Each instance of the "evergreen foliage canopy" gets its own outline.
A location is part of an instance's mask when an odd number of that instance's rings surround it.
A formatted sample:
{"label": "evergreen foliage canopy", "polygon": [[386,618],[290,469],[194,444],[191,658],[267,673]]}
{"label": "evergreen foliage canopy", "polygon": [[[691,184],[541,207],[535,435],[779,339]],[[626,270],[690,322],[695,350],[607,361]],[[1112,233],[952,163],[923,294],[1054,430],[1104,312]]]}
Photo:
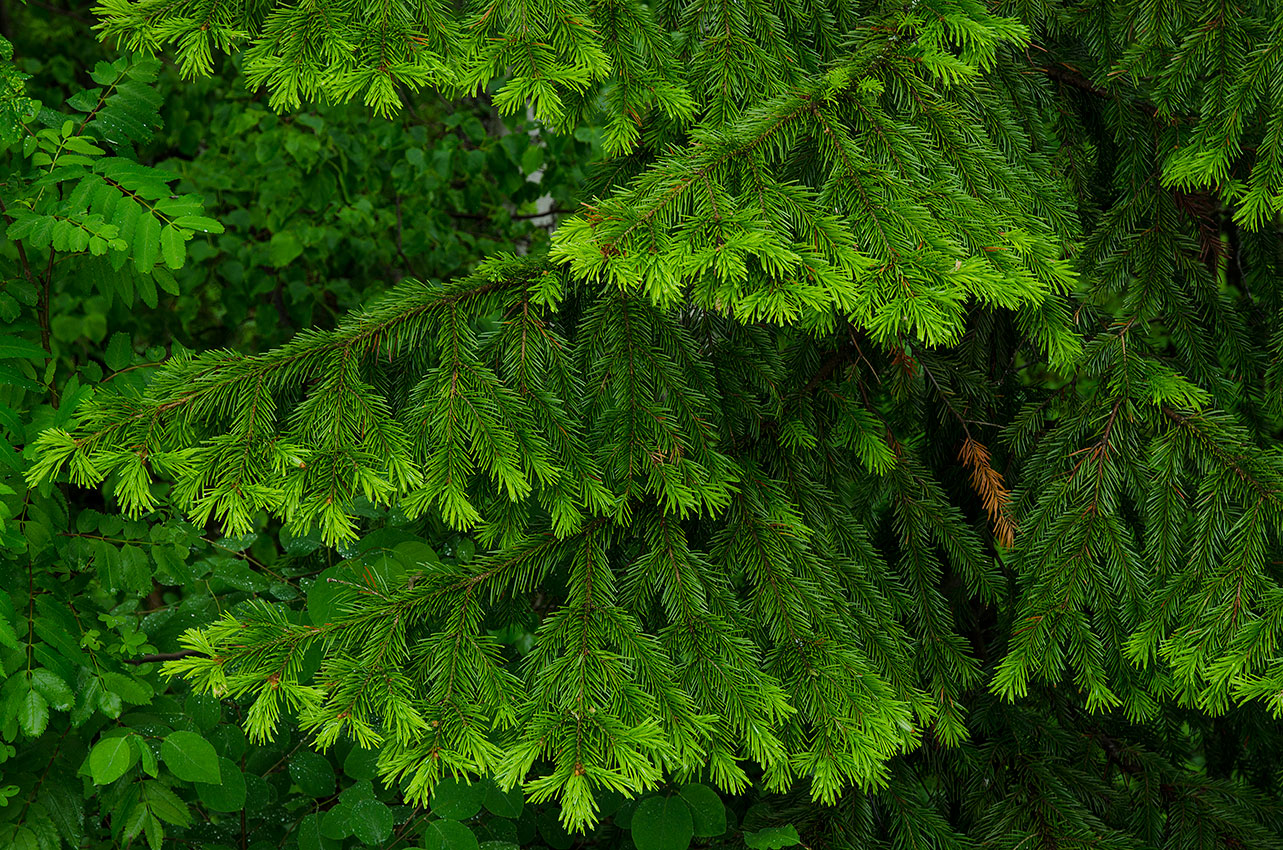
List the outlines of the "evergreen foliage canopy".
{"label": "evergreen foliage canopy", "polygon": [[[371,566],[300,616],[281,605],[249,605],[182,639],[192,654],[167,666],[204,691],[250,700],[247,729],[261,740],[288,711],[326,747],[345,735],[381,748],[380,769],[422,798],[446,775],[484,775],[561,805],[567,827],[592,825],[603,791],[635,795],[669,777],[786,791],[802,779],[816,801],[854,800],[848,833],[877,831],[860,806],[878,805],[901,846],[1031,834],[1110,846],[1196,846],[1202,831],[1251,846],[1277,846],[1281,815],[1252,790],[1279,789],[1278,767],[1243,766],[1197,782],[1182,764],[1191,747],[1283,715],[1280,405],[1280,216],[1283,200],[1283,18],[1276,3],[737,1],[474,2],[461,18],[444,5],[340,2],[273,4],[109,0],[100,7],[103,34],[134,48],[173,47],[184,69],[206,71],[211,51],[245,43],[247,75],[285,109],[308,97],[355,98],[389,110],[402,84],[465,94],[493,86],[496,102],[566,128],[593,110],[604,114],[608,157],[546,254],[498,257],[450,283],[409,281],[330,331],[309,331],[263,355],[210,351],[169,362],[140,393],[98,391],[70,430],[45,432],[30,480],[106,487],[126,514],[146,515],[164,481],[194,520],[244,534],[270,517],[342,548],[361,538],[360,505],[374,503],[475,535],[487,553],[467,563],[422,562],[407,578]],[[535,623],[534,647],[518,658],[495,635],[507,623]],[[966,814],[944,818],[937,794]]]}

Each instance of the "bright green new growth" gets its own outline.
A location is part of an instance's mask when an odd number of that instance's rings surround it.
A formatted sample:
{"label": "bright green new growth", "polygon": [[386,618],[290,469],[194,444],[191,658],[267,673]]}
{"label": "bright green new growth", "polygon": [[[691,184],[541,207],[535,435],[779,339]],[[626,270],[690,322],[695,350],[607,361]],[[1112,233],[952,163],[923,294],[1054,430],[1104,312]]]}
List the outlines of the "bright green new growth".
{"label": "bright green new growth", "polygon": [[[967,743],[976,722],[963,710],[978,685],[1012,701],[1052,684],[1086,718],[1118,707],[1127,722],[1148,723],[1176,705],[1220,713],[1247,700],[1283,713],[1282,596],[1276,570],[1283,464],[1272,440],[1280,411],[1252,335],[1283,343],[1276,316],[1258,320],[1254,298],[1277,314],[1277,228],[1254,232],[1281,208],[1274,90],[1248,95],[1189,61],[1210,26],[1232,35],[1258,71],[1283,53],[1269,7],[1149,22],[1149,5],[1106,4],[1097,26],[1056,49],[1100,59],[1086,78],[1068,64],[1027,59],[1035,34],[977,2],[479,4],[463,19],[428,3],[380,20],[358,3],[255,7],[248,17],[211,4],[105,3],[103,33],[143,49],[176,45],[181,64],[208,68],[208,48],[251,38],[247,69],[291,108],[304,96],[396,104],[396,85],[472,92],[499,79],[496,101],[509,110],[528,102],[555,127],[605,112],[610,160],[603,164],[593,199],[558,229],[550,256],[496,258],[447,285],[408,282],[334,330],[305,332],[276,351],[245,358],[227,351],[176,358],[138,395],[99,392],[71,431],[46,431],[30,480],[107,486],[126,513],[140,515],[156,506],[158,480],[198,524],[212,520],[234,535],[258,528],[265,515],[298,532],[317,527],[328,544],[359,539],[362,500],[473,533],[491,552],[467,565],[412,561],[402,578],[372,569],[345,579],[336,606],[301,623],[278,607],[258,604],[184,637],[194,654],[166,667],[198,689],[250,701],[247,729],[269,737],[283,713],[295,714],[323,748],[345,735],[381,747],[383,774],[421,800],[448,774],[487,775],[560,805],[567,827],[594,822],[597,798],[703,776],[722,790],[759,780],[773,791],[801,781],[823,803],[849,788],[912,787],[887,762],[922,743]],[[1232,227],[1256,261],[1249,280],[1195,241]],[[1246,113],[1264,103],[1266,120],[1248,178],[1230,177]],[[1078,107],[1108,128],[1115,150],[1083,140],[1061,107],[1089,95],[1105,106]],[[538,622],[533,650],[507,655],[493,632],[508,623]],[[1128,26],[1144,35],[1119,57],[1110,6],[1128,5]],[[1172,185],[1234,206],[1227,224]],[[1009,13],[1059,36],[1059,14]]]}

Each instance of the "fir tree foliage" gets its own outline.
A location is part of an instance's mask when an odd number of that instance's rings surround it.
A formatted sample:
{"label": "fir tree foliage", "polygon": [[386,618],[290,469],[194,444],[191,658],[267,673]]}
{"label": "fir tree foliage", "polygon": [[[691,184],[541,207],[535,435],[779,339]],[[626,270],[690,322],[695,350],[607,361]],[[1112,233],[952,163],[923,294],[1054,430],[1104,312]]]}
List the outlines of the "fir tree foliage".
{"label": "fir tree foliage", "polygon": [[[139,393],[99,392],[80,408],[76,427],[44,433],[30,481],[107,487],[127,514],[145,516],[165,481],[192,518],[244,534],[269,516],[343,547],[362,537],[357,505],[388,506],[474,535],[487,553],[465,564],[423,559],[402,576],[376,570],[326,578],[337,596],[298,615],[268,604],[243,607],[182,639],[193,654],[166,667],[204,691],[249,701],[248,731],[261,740],[293,713],[323,749],[345,736],[381,749],[380,770],[422,799],[446,776],[487,776],[559,805],[567,828],[589,827],[606,791],[637,795],[668,779],[705,778],[723,790],[804,788],[842,832],[903,846],[1019,845],[1021,835],[1113,846],[1198,846],[1198,835],[1268,847],[1279,818],[1236,773],[1199,785],[1182,772],[1182,750],[1210,731],[1208,716],[1283,714],[1278,553],[1283,460],[1279,453],[1279,232],[1283,158],[1283,29],[1274,4],[871,2],[478,3],[463,17],[431,4],[222,5],[116,1],[102,5],[104,35],[145,50],[171,47],[192,72],[208,67],[208,49],[248,41],[246,69],[283,108],[315,95],[395,106],[397,85],[435,85],[452,95],[492,85],[504,109],[530,104],[554,128],[602,110],[610,155],[546,255],[496,257],[450,283],[408,281],[342,323],[254,357],[216,350],[175,359]],[[494,637],[506,624],[534,622],[533,648],[514,654]]]}

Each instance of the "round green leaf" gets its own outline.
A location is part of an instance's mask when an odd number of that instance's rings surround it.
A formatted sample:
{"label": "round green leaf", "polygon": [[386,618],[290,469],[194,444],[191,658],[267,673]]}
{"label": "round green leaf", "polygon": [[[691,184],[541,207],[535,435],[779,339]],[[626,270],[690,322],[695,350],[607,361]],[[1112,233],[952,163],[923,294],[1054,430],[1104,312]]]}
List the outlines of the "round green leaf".
{"label": "round green leaf", "polygon": [[216,726],[221,716],[221,703],[217,698],[209,694],[191,692],[185,702],[185,710],[199,729],[204,732],[208,732]]}
{"label": "round green leaf", "polygon": [[522,816],[516,820],[517,838],[516,843],[520,846],[524,847],[534,842],[537,834],[537,827],[533,811],[530,808],[523,811]]}
{"label": "round green leaf", "polygon": [[137,758],[137,754],[126,737],[122,736],[109,739],[101,740],[96,744],[90,754],[89,760],[90,774],[95,784],[103,785],[111,783],[122,776],[133,764]]}
{"label": "round green leaf", "polygon": [[791,825],[780,827],[770,827],[754,832],[745,832],[743,837],[746,845],[754,850],[778,850],[800,844],[800,837],[795,827]]}
{"label": "round green leaf", "polygon": [[375,799],[376,797],[372,781],[368,780],[359,780],[343,790],[339,795],[340,799],[352,803],[365,799]]}
{"label": "round green leaf", "polygon": [[302,535],[297,535],[287,526],[281,530],[279,539],[287,554],[293,557],[297,557],[308,554],[321,547],[322,543],[319,532],[313,529]]}
{"label": "round green leaf", "polygon": [[323,840],[319,828],[319,816],[315,814],[308,814],[300,820],[296,830],[297,841],[299,850],[323,850]]}
{"label": "round green leaf", "polygon": [[617,808],[613,816],[613,820],[618,827],[626,830],[631,829],[631,824],[633,815],[637,808],[645,799],[649,799],[649,796],[642,798],[637,798],[625,799]]}
{"label": "round green leaf", "polygon": [[353,805],[346,802],[341,802],[333,807],[324,814],[320,826],[320,832],[322,836],[338,841],[352,835],[354,823],[352,815]]}
{"label": "round green leaf", "polygon": [[457,821],[449,819],[438,819],[426,823],[422,839],[424,850],[480,850],[476,837],[470,829]]}
{"label": "round green leaf", "polygon": [[342,563],[322,571],[307,592],[307,609],[313,624],[320,625],[330,622],[342,613],[342,609],[337,603],[341,596],[351,596],[355,586],[367,585],[372,578],[377,584],[387,587],[398,584],[405,573],[405,566],[395,558],[372,554],[356,561]]}
{"label": "round green leaf", "polygon": [[207,809],[219,812],[237,812],[245,807],[247,796],[247,788],[245,777],[235,763],[225,758],[219,758],[221,782],[217,784],[195,782],[195,789],[198,797]]}
{"label": "round green leaf", "polygon": [[678,794],[691,810],[694,828],[694,836],[699,837],[712,837],[721,835],[726,831],[727,823],[725,807],[721,799],[714,790],[704,784],[693,783],[682,786]]}
{"label": "round green leaf", "polygon": [[297,831],[299,850],[333,850],[341,846],[341,841],[328,838],[322,834],[321,827],[322,815],[316,814],[308,814],[300,821]]}
{"label": "round green leaf", "polygon": [[98,313],[91,313],[85,316],[83,325],[85,335],[91,339],[94,343],[99,343],[106,337],[108,329],[107,319],[105,315]]}
{"label": "round green leaf", "polygon": [[485,780],[484,787],[483,804],[486,809],[493,814],[503,818],[515,819],[522,813],[524,806],[524,799],[521,787],[518,785],[505,792],[492,780]]}
{"label": "round green leaf", "polygon": [[307,592],[307,610],[314,625],[323,625],[331,621],[335,613],[335,600],[344,589],[344,585],[328,581],[332,578],[350,580],[350,573],[343,565],[326,569],[318,576]]}
{"label": "round green leaf", "polygon": [[421,541],[405,541],[393,547],[393,554],[405,567],[410,572],[418,572],[424,565],[437,562],[439,559],[435,550],[426,543]]}
{"label": "round green leaf", "polygon": [[219,755],[235,761],[241,758],[245,753],[248,747],[248,742],[244,733],[238,725],[232,724],[217,724],[209,734],[209,738]]}
{"label": "round green leaf", "polygon": [[559,819],[557,811],[547,808],[540,811],[536,820],[539,834],[553,850],[568,850],[574,842],[573,838],[565,829]]}
{"label": "round green leaf", "polygon": [[443,818],[462,820],[475,816],[481,809],[484,793],[484,789],[481,783],[471,783],[448,776],[438,782],[432,792],[430,803],[432,812]]}
{"label": "round green leaf", "polygon": [[265,810],[274,804],[276,797],[276,791],[265,779],[254,773],[247,773],[242,775],[245,781],[247,797],[245,808],[247,812],[254,813]]}
{"label": "round green leaf", "polygon": [[320,642],[314,642],[303,654],[299,666],[299,684],[310,684],[313,677],[319,670],[324,657],[323,647]]}
{"label": "round green leaf", "polygon": [[334,793],[336,781],[335,772],[328,759],[309,749],[303,747],[290,759],[289,770],[290,776],[305,794],[314,797],[325,797]]}
{"label": "round green leaf", "polygon": [[663,797],[656,796],[643,801],[633,814],[631,825],[632,838],[638,850],[687,850],[694,835],[694,823],[690,808],[679,796]]}
{"label": "round green leaf", "polygon": [[380,845],[390,836],[393,825],[393,815],[390,809],[380,801],[372,799],[363,799],[356,802],[351,809],[352,830],[355,837],[366,845]]}
{"label": "round green leaf", "polygon": [[269,593],[276,599],[280,601],[287,601],[297,598],[298,594],[298,590],[294,586],[287,583],[279,582],[273,582],[268,589]]}
{"label": "round green leaf", "polygon": [[488,819],[480,826],[473,830],[484,848],[487,843],[504,843],[520,845],[518,827],[516,822],[505,818],[495,817]]}
{"label": "round green leaf", "polygon": [[60,341],[69,343],[77,340],[83,333],[83,321],[81,317],[73,316],[60,316],[54,318],[51,323],[51,330],[55,338]]}
{"label": "round green leaf", "polygon": [[594,795],[594,799],[598,809],[599,816],[603,818],[613,815],[625,804],[625,798],[619,792],[609,789],[598,790]]}
{"label": "round green leaf", "polygon": [[378,775],[377,761],[379,754],[379,750],[354,747],[343,761],[343,772],[351,778],[359,780],[374,780]]}
{"label": "round green leaf", "polygon": [[268,246],[268,257],[270,264],[278,268],[286,266],[302,253],[303,247],[297,236],[293,232],[283,231],[273,235]]}
{"label": "round green leaf", "polygon": [[166,765],[177,778],[189,781],[216,784],[220,782],[220,777],[218,757],[212,745],[200,735],[190,731],[176,731],[165,737],[161,747],[161,756]]}

